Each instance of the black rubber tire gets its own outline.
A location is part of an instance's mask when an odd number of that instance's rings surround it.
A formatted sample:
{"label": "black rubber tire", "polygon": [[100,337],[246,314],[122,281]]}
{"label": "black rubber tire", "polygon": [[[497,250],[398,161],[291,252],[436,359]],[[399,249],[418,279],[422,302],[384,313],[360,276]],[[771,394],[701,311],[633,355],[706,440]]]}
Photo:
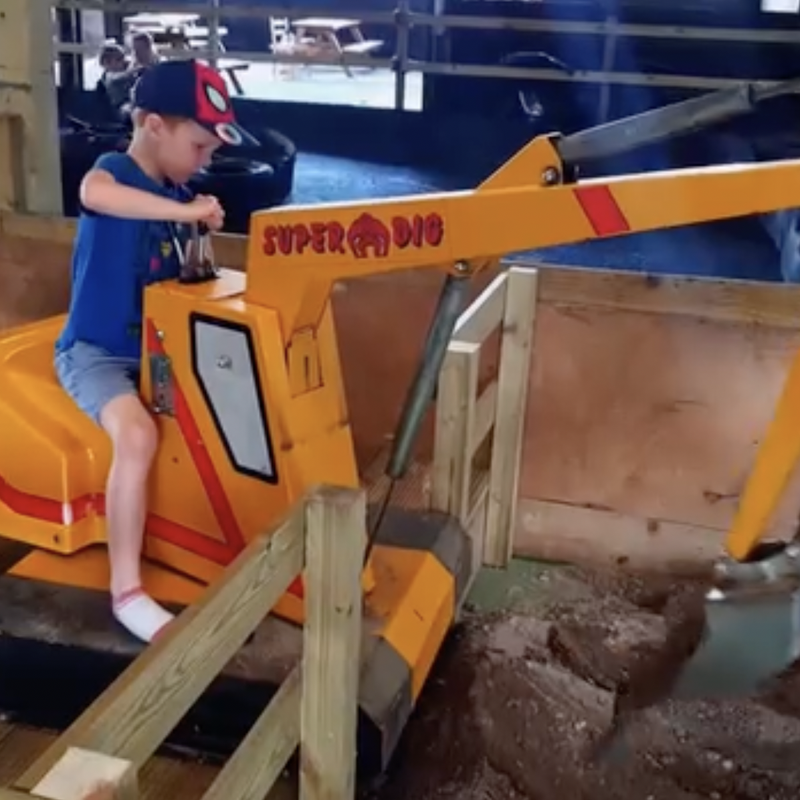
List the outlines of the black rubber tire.
{"label": "black rubber tire", "polygon": [[261,147],[235,147],[223,146],[211,166],[194,176],[188,185],[196,193],[216,195],[223,207],[226,216],[225,231],[233,233],[247,233],[252,212],[283,204],[290,197],[293,186],[296,157],[296,147],[289,138],[273,130],[251,131],[261,144]]}
{"label": "black rubber tire", "polygon": [[[272,129],[250,130],[260,143],[258,147],[234,147],[225,145],[219,149],[213,164],[196,175],[188,183],[194,193],[212,194],[218,197],[226,213],[225,230],[232,233],[247,233],[251,214],[255,211],[283,204],[292,193],[297,150],[293,142],[286,136]],[[85,127],[75,124],[61,132],[62,177],[64,210],[68,216],[77,216],[80,210],[78,195],[81,180],[100,155],[117,150],[126,150],[131,133],[124,124],[100,123]]]}

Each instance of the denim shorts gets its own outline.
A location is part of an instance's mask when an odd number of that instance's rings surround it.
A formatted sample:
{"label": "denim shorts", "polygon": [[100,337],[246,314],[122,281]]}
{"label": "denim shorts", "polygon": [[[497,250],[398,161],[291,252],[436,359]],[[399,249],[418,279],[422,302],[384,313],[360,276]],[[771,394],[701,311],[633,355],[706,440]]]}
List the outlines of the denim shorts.
{"label": "denim shorts", "polygon": [[70,348],[57,354],[55,360],[55,369],[60,383],[80,409],[99,425],[101,410],[112,400],[120,396],[131,394],[138,396],[139,388],[140,363],[138,359],[118,357],[97,346],[79,340]]}

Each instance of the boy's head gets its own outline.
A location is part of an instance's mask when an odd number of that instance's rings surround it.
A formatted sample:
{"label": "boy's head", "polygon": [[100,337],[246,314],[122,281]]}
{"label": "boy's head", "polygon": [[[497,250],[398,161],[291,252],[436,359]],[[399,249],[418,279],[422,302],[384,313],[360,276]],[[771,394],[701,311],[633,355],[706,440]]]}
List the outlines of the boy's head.
{"label": "boy's head", "polygon": [[133,89],[132,111],[136,137],[164,176],[177,183],[184,183],[201,168],[208,165],[214,152],[221,144],[258,146],[258,142],[236,123],[230,98],[223,77],[215,70],[194,60],[175,60],[158,63],[145,70]]}

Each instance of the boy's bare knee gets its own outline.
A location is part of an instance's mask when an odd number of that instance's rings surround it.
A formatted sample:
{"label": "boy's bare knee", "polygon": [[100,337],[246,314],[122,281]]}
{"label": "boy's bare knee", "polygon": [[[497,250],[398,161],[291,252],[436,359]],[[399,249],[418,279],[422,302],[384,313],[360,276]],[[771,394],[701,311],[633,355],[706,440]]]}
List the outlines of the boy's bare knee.
{"label": "boy's bare knee", "polygon": [[130,462],[149,464],[152,460],[157,448],[158,441],[155,425],[150,418],[134,420],[125,428],[120,431],[118,436],[114,440],[115,455]]}
{"label": "boy's bare knee", "polygon": [[115,457],[126,461],[149,465],[155,454],[158,444],[158,435],[155,422],[136,396],[124,396],[113,399],[101,412],[101,423],[112,440]]}

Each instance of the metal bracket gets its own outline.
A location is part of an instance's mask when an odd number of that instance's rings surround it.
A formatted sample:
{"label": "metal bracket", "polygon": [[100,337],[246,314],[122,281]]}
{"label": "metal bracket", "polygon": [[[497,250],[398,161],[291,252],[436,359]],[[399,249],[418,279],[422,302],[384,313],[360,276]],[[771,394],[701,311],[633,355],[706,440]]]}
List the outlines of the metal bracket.
{"label": "metal bracket", "polygon": [[152,411],[156,414],[175,416],[172,370],[171,360],[167,355],[153,354],[149,355],[152,391]]}

